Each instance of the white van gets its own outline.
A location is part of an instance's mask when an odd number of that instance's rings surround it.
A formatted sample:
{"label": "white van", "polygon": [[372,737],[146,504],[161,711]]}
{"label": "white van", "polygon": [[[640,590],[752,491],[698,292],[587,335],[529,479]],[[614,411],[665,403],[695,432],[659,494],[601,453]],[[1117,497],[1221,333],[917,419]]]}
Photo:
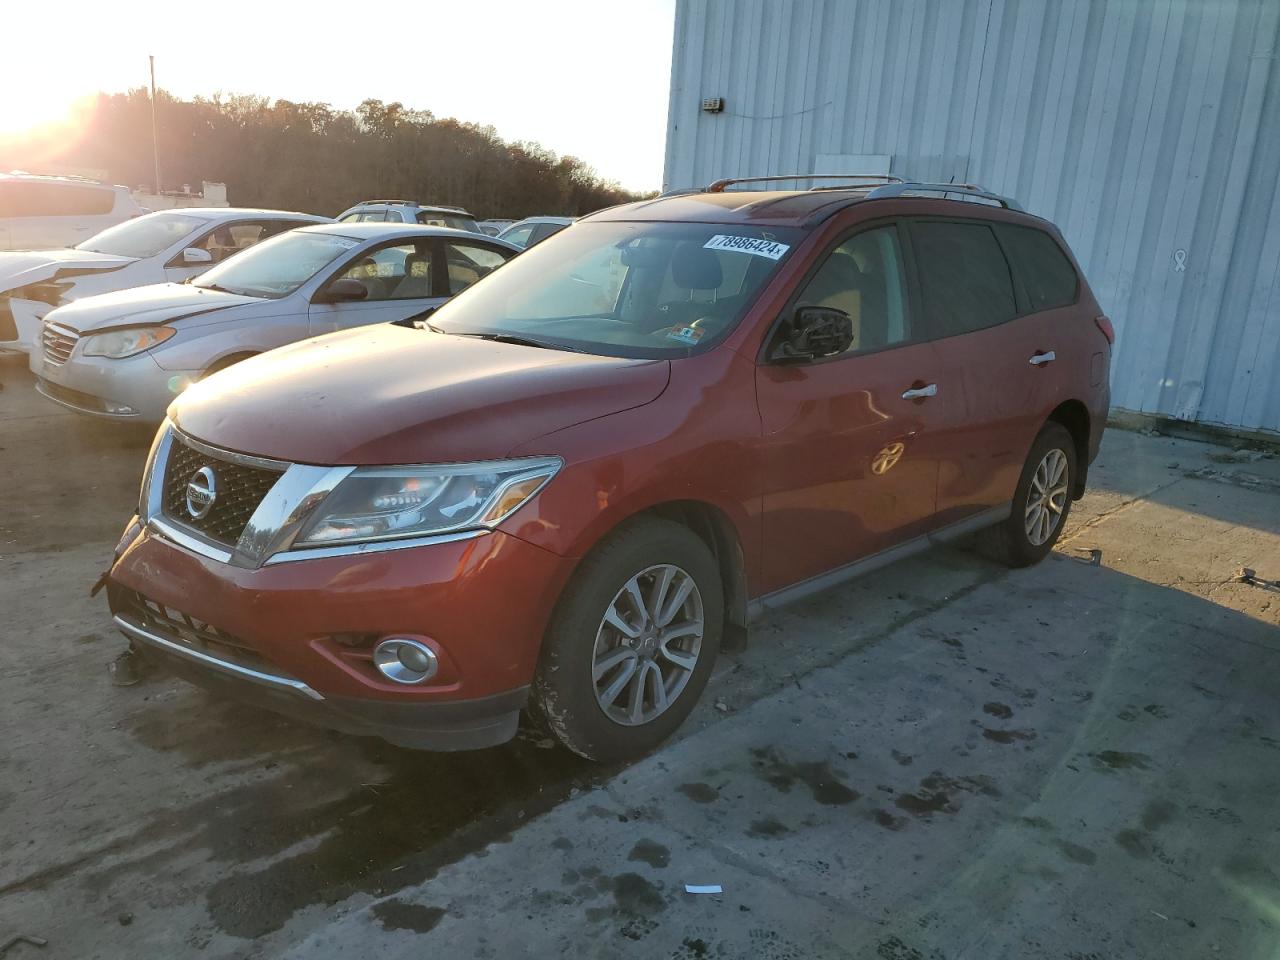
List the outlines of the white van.
{"label": "white van", "polygon": [[71,246],[109,227],[146,212],[131,196],[127,188],[82,178],[0,173],[0,250],[53,248]]}

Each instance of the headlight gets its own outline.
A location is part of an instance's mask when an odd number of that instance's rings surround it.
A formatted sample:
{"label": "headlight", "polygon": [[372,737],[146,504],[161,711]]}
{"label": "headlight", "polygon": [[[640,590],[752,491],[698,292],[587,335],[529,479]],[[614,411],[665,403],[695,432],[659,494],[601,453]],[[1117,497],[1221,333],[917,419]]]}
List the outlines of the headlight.
{"label": "headlight", "polygon": [[84,337],[83,355],[88,356],[98,356],[112,358],[123,358],[142,352],[168,340],[177,332],[174,328],[162,326],[126,329]]}
{"label": "headlight", "polygon": [[534,458],[466,464],[412,467],[365,467],[354,470],[327,496],[293,542],[295,547],[318,546],[419,536],[495,526],[537,494],[562,466],[560,458]]}

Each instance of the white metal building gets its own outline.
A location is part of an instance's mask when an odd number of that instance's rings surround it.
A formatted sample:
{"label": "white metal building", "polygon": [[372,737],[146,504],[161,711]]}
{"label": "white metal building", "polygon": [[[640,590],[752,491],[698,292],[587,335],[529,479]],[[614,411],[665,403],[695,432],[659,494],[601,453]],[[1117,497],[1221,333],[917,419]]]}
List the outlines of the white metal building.
{"label": "white metal building", "polygon": [[[1280,432],[1280,0],[678,0],[665,177],[667,189],[704,185],[718,177],[813,172],[887,173],[915,180],[974,182],[1011,197],[1060,225],[1119,332],[1111,381],[1117,408],[1246,430]],[[721,112],[703,110],[703,100],[722,97]]]}

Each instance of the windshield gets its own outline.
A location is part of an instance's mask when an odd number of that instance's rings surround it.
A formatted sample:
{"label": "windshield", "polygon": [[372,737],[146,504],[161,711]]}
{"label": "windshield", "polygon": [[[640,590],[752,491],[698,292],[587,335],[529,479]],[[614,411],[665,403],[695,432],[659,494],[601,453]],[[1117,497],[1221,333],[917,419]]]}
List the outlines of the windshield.
{"label": "windshield", "polygon": [[360,242],[353,239],[324,233],[292,231],[266,240],[235,255],[191,281],[196,286],[263,298],[279,298],[292,293],[313,276]]}
{"label": "windshield", "polygon": [[146,258],[160,253],[210,221],[184,214],[168,213],[154,213],[126,221],[102,231],[77,245],[76,249],[116,256],[135,258]]}
{"label": "windshield", "polygon": [[757,293],[801,235],[796,230],[693,223],[584,222],[564,230],[516,258],[439,309],[431,318],[431,325],[443,332],[462,335],[520,337],[550,346],[610,356],[646,358],[685,356],[718,340],[733,329]]}

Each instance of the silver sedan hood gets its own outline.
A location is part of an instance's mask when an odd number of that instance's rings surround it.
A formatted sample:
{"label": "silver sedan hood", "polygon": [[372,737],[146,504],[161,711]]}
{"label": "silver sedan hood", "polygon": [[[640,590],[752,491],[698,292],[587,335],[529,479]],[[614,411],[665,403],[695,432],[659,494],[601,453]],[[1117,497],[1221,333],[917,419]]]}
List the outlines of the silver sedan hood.
{"label": "silver sedan hood", "polygon": [[46,322],[63,324],[81,333],[118,327],[170,323],[242,305],[264,302],[259,298],[215,291],[188,284],[165,283],[133,288],[83,298],[49,312],[45,318]]}

